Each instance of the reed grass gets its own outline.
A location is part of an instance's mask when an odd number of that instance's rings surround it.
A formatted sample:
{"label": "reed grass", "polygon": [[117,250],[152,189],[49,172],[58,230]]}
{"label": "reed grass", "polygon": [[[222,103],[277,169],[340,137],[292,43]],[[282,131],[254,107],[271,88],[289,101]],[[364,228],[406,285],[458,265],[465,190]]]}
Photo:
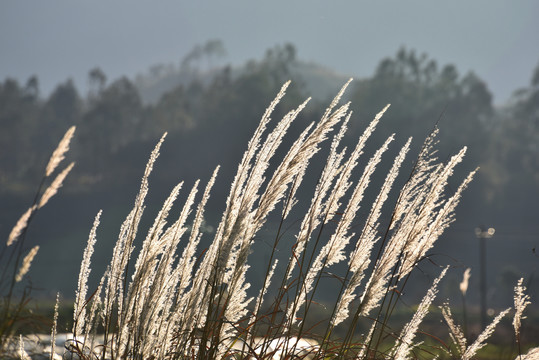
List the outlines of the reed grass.
{"label": "reed grass", "polygon": [[12,229],[5,244],[0,251],[0,292],[1,296],[0,303],[0,357],[5,358],[12,355],[13,349],[17,348],[22,357],[26,356],[23,349],[18,349],[20,344],[22,344],[21,331],[38,331],[41,324],[39,318],[29,313],[31,286],[24,283],[23,279],[30,270],[31,264],[39,249],[39,245],[35,245],[29,250],[26,245],[26,237],[28,229],[37,212],[56,194],[74,165],[73,161],[63,170],[46,186],[51,177],[64,159],[76,129],[74,125],[65,134],[52,154],[46,167],[43,176],[35,194],[32,205],[23,214]]}
{"label": "reed grass", "polygon": [[[389,320],[411,273],[454,219],[454,213],[463,192],[474,176],[473,170],[452,193],[447,184],[466,152],[466,147],[444,162],[436,158],[436,129],[425,141],[402,186],[393,188],[410,148],[411,139],[399,150],[381,184],[372,184],[373,175],[385,158],[394,139],[393,134],[366,160],[364,169],[357,168],[361,158],[365,156],[365,146],[388,107],[375,116],[351,151],[341,144],[351,118],[350,103],[339,104],[349,82],[341,90],[318,122],[309,124],[291,144],[281,160],[274,159],[288,129],[309,100],[289,112],[272,126],[271,115],[288,88],[287,82],[266,110],[239,164],[225,204],[225,209],[213,235],[201,232],[205,208],[217,177],[217,167],[202,192],[198,179],[192,186],[180,211],[173,216],[173,205],[186,184],[181,182],[173,188],[143,240],[137,256],[134,248],[149,186],[149,178],[166,135],[160,140],[151,154],[132,209],[121,226],[110,264],[101,276],[98,288],[89,295],[87,283],[91,275],[91,258],[96,240],[101,212],[96,216],[82,260],[74,311],[73,337],[63,356],[85,359],[405,359],[416,357],[420,325],[436,297],[438,284],[449,269],[443,268],[408,323],[400,331],[389,326]],[[249,295],[249,255],[260,231],[267,223],[271,213],[280,216],[265,273],[256,296]],[[439,347],[446,353],[438,355],[471,359],[510,309],[501,312],[469,347],[448,306],[443,306],[443,314],[457,347]],[[322,279],[344,263],[345,272],[336,276],[340,287],[327,319],[313,318]],[[288,256],[282,257],[281,240],[292,235],[284,230],[299,200],[310,198],[293,237],[293,246],[285,250]],[[326,145],[325,163],[312,194],[299,197],[305,177],[310,175],[310,164]],[[519,320],[528,300],[520,283],[517,294]],[[368,187],[375,187],[377,195],[371,204],[363,202]],[[214,236],[208,248],[199,249],[201,238]],[[97,343],[97,333],[103,333],[103,343]]]}

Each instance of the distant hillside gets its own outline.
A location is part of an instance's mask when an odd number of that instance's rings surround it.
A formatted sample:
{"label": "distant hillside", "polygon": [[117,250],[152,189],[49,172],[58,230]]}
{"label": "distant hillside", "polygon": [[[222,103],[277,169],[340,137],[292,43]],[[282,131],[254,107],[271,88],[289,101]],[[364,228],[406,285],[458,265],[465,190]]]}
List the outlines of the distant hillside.
{"label": "distant hillside", "polygon": [[[203,84],[208,84],[224,67],[203,70],[190,68],[186,69],[180,66],[170,65],[157,65],[152,67],[144,74],[137,75],[134,81],[135,85],[138,90],[144,104],[154,104],[166,93],[174,89],[180,85],[187,85],[196,80]],[[338,73],[324,66],[312,62],[296,61],[290,67],[291,79],[294,83],[302,85],[305,89],[309,89],[309,96],[319,100],[325,100],[333,96],[351,76]],[[231,73],[233,77],[238,76],[244,72],[247,65],[231,67]]]}
{"label": "distant hillside", "polygon": [[299,79],[291,79],[294,81],[301,81],[308,91],[309,95],[316,99],[323,100],[334,97],[350,77],[349,75],[342,74],[338,73],[331,69],[315,63],[298,61],[291,67],[291,71],[294,77]]}

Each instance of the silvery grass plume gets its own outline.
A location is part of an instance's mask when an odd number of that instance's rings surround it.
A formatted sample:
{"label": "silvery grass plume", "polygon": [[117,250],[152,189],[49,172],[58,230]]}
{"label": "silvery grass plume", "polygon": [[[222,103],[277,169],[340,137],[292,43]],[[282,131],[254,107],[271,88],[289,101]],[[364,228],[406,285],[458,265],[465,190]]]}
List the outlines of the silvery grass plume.
{"label": "silvery grass plume", "polygon": [[60,294],[58,292],[57,294],[55,303],[54,312],[53,323],[51,331],[51,348],[50,346],[51,359],[54,359],[56,352],[55,348],[56,346],[57,324],[58,320],[59,298]]}
{"label": "silvery grass plume", "polygon": [[[75,164],[71,163],[52,180],[48,187],[42,191],[47,181],[65,157],[66,153],[69,149],[69,145],[75,131],[75,126],[72,126],[65,134],[52,154],[36,192],[33,203],[23,214],[12,229],[6,242],[6,247],[0,251],[0,257],[3,266],[0,282],[4,287],[5,291],[2,295],[2,305],[0,309],[0,356],[5,356],[5,350],[17,342],[15,334],[21,324],[25,324],[30,320],[23,314],[28,305],[31,286],[25,289],[20,297],[16,292],[16,285],[21,282],[30,269],[31,264],[39,249],[39,245],[33,246],[23,258],[23,253],[27,251],[25,244],[25,240],[28,228],[38,210],[43,207],[56,193]],[[1,258],[5,255],[8,257],[7,261]],[[31,323],[35,319],[30,319]]]}
{"label": "silvery grass plume", "polygon": [[[44,192],[41,196],[39,203],[34,203],[20,218],[8,236],[7,245],[8,246],[12,245],[21,235],[27,227],[30,220],[36,210],[42,207],[54,196],[73,167],[75,163],[71,163],[68,167],[61,172]],[[76,127],[72,126],[65,134],[52,154],[46,167],[46,171],[38,190],[38,195],[40,192],[45,180],[50,176],[65,157],[65,153],[69,150],[69,146],[75,131]]]}
{"label": "silvery grass plume", "polygon": [[[499,322],[511,309],[510,307],[499,314],[494,319],[483,331],[478,337],[475,342],[468,346],[466,337],[462,329],[453,319],[448,302],[441,307],[443,317],[449,329],[449,334],[457,353],[457,356],[465,360],[473,358],[479,349],[485,346],[485,342],[492,334],[496,326]],[[518,282],[514,289],[514,306],[515,312],[512,324],[515,332],[516,340],[519,350],[519,354],[521,354],[520,343],[520,328],[523,317],[523,313],[527,305],[531,304],[529,295],[525,295],[526,287],[522,285],[523,277]],[[464,271],[463,280],[460,284],[460,290],[464,296],[466,292],[470,275],[470,270],[469,268]],[[519,355],[519,358],[526,359],[532,359],[538,356],[532,349],[527,355]]]}
{"label": "silvery grass plume", "polygon": [[18,351],[18,355],[21,360],[31,360],[30,356],[28,354],[25,350],[24,348],[24,344],[22,335],[20,335],[19,338],[19,344]]}
{"label": "silvery grass plume", "polygon": [[515,309],[515,313],[513,321],[513,325],[515,332],[516,337],[519,338],[520,332],[521,320],[526,317],[523,317],[523,313],[527,305],[531,304],[529,295],[524,294],[526,288],[523,284],[523,278],[520,278],[515,288],[514,303]]}
{"label": "silvery grass plume", "polygon": [[442,308],[442,314],[447,325],[448,325],[450,332],[450,336],[457,351],[457,355],[463,360],[469,360],[473,358],[480,349],[486,345],[486,341],[493,333],[497,325],[501,320],[512,308],[508,308],[498,314],[493,320],[479,335],[471,345],[467,346],[465,337],[460,326],[456,324],[452,317],[449,305],[446,303]]}
{"label": "silvery grass plume", "polygon": [[441,308],[442,314],[445,321],[448,326],[449,330],[449,334],[452,341],[455,346],[459,356],[462,356],[466,352],[467,346],[467,341],[464,333],[462,329],[459,325],[454,322],[452,315],[451,310],[448,303],[445,303]]}
{"label": "silvery grass plume", "polygon": [[22,263],[15,278],[15,282],[20,282],[29,270],[32,262],[37,253],[39,249],[39,245],[37,245],[33,247],[23,259]]}
{"label": "silvery grass plume", "polygon": [[529,295],[524,294],[526,288],[523,284],[523,278],[520,278],[517,284],[514,289],[515,293],[514,298],[514,304],[515,312],[512,324],[514,329],[516,338],[517,344],[519,348],[519,354],[521,354],[520,346],[521,346],[520,334],[521,320],[526,317],[523,317],[523,313],[526,307],[531,303]]}
{"label": "silvery grass plume", "polygon": [[[271,102],[247,147],[232,183],[223,214],[209,247],[202,252],[198,247],[203,234],[201,227],[205,208],[217,175],[218,167],[213,173],[202,195],[198,197],[199,179],[195,182],[180,210],[174,214],[173,206],[184,185],[181,181],[171,192],[143,240],[135,262],[131,260],[147,193],[149,178],[164,139],[160,140],[150,157],[134,207],[122,225],[111,261],[94,293],[88,297],[87,283],[99,216],[95,220],[81,266],[74,316],[74,334],[84,336],[84,344],[72,346],[68,352],[83,354],[87,347],[93,348],[93,335],[98,327],[104,328],[104,345],[95,348],[99,357],[118,359],[172,359],[283,358],[296,356],[307,331],[304,327],[322,275],[339,263],[347,262],[348,266],[322,344],[311,347],[308,357],[348,358],[350,353],[368,354],[368,349],[351,345],[356,323],[380,305],[382,298],[410,273],[453,219],[453,214],[462,192],[471,180],[474,172],[469,175],[453,195],[446,197],[448,179],[464,156],[465,148],[446,163],[438,163],[434,153],[436,131],[427,139],[409,178],[399,192],[388,224],[382,224],[381,215],[410,146],[411,138],[399,151],[365,219],[357,218],[373,175],[394,138],[390,136],[371,157],[364,169],[356,176],[358,161],[365,149],[365,145],[388,107],[375,116],[350,153],[341,144],[351,117],[350,104],[339,105],[348,83],[341,90],[318,122],[309,124],[293,143],[271,173],[270,166],[290,126],[307,104],[309,99],[271,126],[273,111],[286,92],[289,81]],[[247,291],[251,285],[246,279],[249,255],[260,231],[273,211],[282,205],[281,224],[285,221],[298,200],[296,195],[312,160],[330,136],[329,152],[306,212],[302,217],[281,278],[272,286],[277,265],[283,262],[276,258],[279,239],[287,234],[277,232],[265,275],[256,299],[249,296]],[[395,356],[406,358],[417,328],[433,299],[444,270],[427,294],[412,322],[406,327],[395,347]],[[339,349],[332,347],[332,329],[351,318],[352,325]],[[362,230],[356,234],[353,230],[357,220],[365,221]],[[376,242],[381,242],[379,255],[373,254]],[[277,295],[269,296],[271,287]],[[371,335],[377,330],[375,321]]]}
{"label": "silvery grass plume", "polygon": [[463,279],[459,285],[459,288],[463,296],[465,296],[468,288],[470,276],[471,276],[471,268],[467,268],[463,274]]}
{"label": "silvery grass plume", "polygon": [[400,336],[398,345],[394,349],[392,353],[392,358],[399,360],[403,360],[407,358],[409,353],[414,347],[412,342],[416,335],[419,325],[428,312],[429,311],[429,307],[436,296],[438,290],[437,288],[438,284],[445,275],[447,271],[448,267],[446,267],[439,276],[439,277],[435,279],[431,287],[419,305],[411,321],[403,328]]}
{"label": "silvery grass plume", "polygon": [[381,209],[388,197],[389,192],[398,174],[398,171],[409,149],[411,138],[410,138],[395,159],[392,168],[388,173],[385,181],[378,195],[373,204],[364,226],[357,241],[354,249],[350,256],[349,262],[349,266],[345,279],[350,275],[336,308],[332,322],[332,326],[336,326],[343,321],[349,316],[349,306],[356,296],[353,292],[360,286],[370,262],[370,255],[373,248],[378,239],[377,232],[379,225],[379,218],[381,214]]}
{"label": "silvery grass plume", "polygon": [[512,308],[508,308],[497,315],[493,320],[483,331],[477,338],[474,343],[471,344],[462,355],[462,359],[465,360],[471,359],[476,355],[477,351],[486,345],[485,341],[491,336],[495,329],[497,325],[501,320]]}
{"label": "silvery grass plume", "polygon": [[[313,289],[313,284],[315,280],[321,272],[323,268],[333,265],[345,259],[344,249],[348,244],[354,234],[349,234],[351,225],[359,208],[364,193],[369,183],[372,174],[376,166],[381,160],[381,156],[388,148],[389,143],[394,139],[392,135],[373,156],[366,167],[360,180],[355,187],[347,206],[341,216],[334,233],[331,236],[329,241],[322,248],[312,264],[308,264],[308,271],[302,284],[295,301],[289,309],[288,317],[293,322],[297,320],[293,318],[299,307],[305,302],[305,298]],[[339,210],[341,198],[345,195],[347,191],[352,184],[349,180],[353,169],[357,166],[357,158],[361,155],[364,141],[359,141],[358,145],[351,155],[347,162],[343,166],[342,170],[337,178],[334,186],[324,206],[325,214],[322,222],[326,223],[332,219],[334,214]],[[381,117],[381,113],[377,118]]]}
{"label": "silvery grass plume", "polygon": [[87,283],[90,273],[90,267],[91,257],[94,251],[94,247],[96,242],[96,233],[102,212],[101,209],[96,216],[89,237],[81,265],[74,306],[74,319],[72,332],[76,335],[82,333],[84,325],[83,321],[86,319],[86,308],[85,304],[87,296],[88,287]]}
{"label": "silvery grass plume", "polygon": [[60,173],[57,176],[43,194],[39,202],[38,207],[39,208],[43,207],[58,191],[58,189],[62,186],[63,182],[76,163],[72,162]]}
{"label": "silvery grass plume", "polygon": [[68,130],[53,153],[47,165],[46,170],[46,176],[50,176],[56,168],[65,157],[65,154],[69,149],[70,142],[74,134],[76,127],[72,125]]}
{"label": "silvery grass plume", "polygon": [[539,347],[538,347],[530,349],[525,355],[520,355],[514,360],[539,360]]}
{"label": "silvery grass plume", "polygon": [[29,220],[31,216],[37,207],[36,205],[33,205],[20,217],[16,224],[13,228],[8,237],[8,240],[6,244],[7,246],[11,246],[19,237],[27,226]]}

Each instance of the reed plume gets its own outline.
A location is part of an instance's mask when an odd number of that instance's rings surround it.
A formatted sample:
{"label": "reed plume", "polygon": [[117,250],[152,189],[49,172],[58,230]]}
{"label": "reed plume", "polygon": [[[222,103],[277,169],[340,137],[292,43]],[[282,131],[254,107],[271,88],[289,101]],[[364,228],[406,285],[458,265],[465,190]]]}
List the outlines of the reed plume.
{"label": "reed plume", "polygon": [[29,271],[31,264],[39,249],[39,245],[36,245],[29,251],[27,255],[23,258],[22,263],[16,276],[15,279],[16,282],[20,282],[24,276]]}
{"label": "reed plume", "polygon": [[[135,262],[131,261],[148,190],[150,175],[164,139],[164,135],[151,153],[134,206],[121,227],[110,263],[93,295],[88,297],[87,281],[100,213],[94,222],[83,259],[76,296],[74,333],[86,335],[82,347],[72,347],[68,352],[83,354],[86,345],[95,343],[91,334],[98,326],[104,329],[104,344],[94,352],[103,359],[207,359],[258,358],[273,359],[297,356],[309,358],[369,358],[378,346],[373,339],[375,334],[385,334],[386,321],[380,315],[384,306],[389,317],[395,302],[393,292],[418,264],[454,219],[454,212],[462,194],[476,172],[471,172],[454,192],[450,192],[447,182],[466,153],[465,147],[446,162],[439,162],[435,156],[436,130],[428,137],[408,178],[400,189],[393,189],[413,140],[409,138],[394,158],[372,204],[362,204],[375,172],[396,137],[392,135],[380,145],[356,177],[359,159],[388,106],[381,110],[367,126],[351,151],[341,145],[352,115],[349,103],[339,105],[349,81],[339,92],[319,121],[306,126],[271,172],[271,164],[291,125],[308,103],[308,99],[289,112],[272,127],[272,113],[290,86],[287,82],[266,110],[239,164],[225,203],[225,209],[208,248],[203,251],[199,249],[201,239],[210,235],[202,231],[205,209],[219,169],[214,170],[203,193],[199,195],[200,180],[195,181],[178,213],[172,210],[184,186],[182,181],[173,188],[144,238]],[[271,214],[281,205],[281,224],[286,221],[301,198],[297,196],[310,164],[330,137],[329,151],[305,213],[300,216],[292,247],[284,260],[278,258],[279,240],[284,236],[279,225],[266,271],[256,297],[250,295],[247,278],[250,254],[260,232]],[[339,262],[347,265],[327,327],[317,344],[304,345],[311,306],[316,302],[321,278]],[[449,269],[445,268],[429,289],[413,318],[402,330],[390,351],[393,358],[409,358],[420,325],[435,297],[438,284]],[[459,329],[451,319],[450,311],[444,307],[443,314],[462,355],[470,358],[483,344],[505,312],[498,317],[471,346],[467,347]],[[354,342],[356,325],[360,321],[373,321],[361,344]],[[350,325],[346,337],[336,339],[332,330],[346,322]],[[390,198],[394,201],[388,224],[380,220]],[[357,234],[354,224],[362,214],[367,213]],[[376,318],[367,317],[376,309],[380,312]],[[282,278],[275,279],[282,263]]]}

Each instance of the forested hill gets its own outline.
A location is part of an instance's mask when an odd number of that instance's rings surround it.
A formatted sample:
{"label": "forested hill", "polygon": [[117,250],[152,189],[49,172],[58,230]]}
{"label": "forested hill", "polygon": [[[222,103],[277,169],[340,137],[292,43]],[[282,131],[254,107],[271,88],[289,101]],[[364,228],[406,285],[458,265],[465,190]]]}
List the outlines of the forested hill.
{"label": "forested hill", "polygon": [[[220,74],[223,68],[213,68],[204,70],[194,69],[176,68],[172,66],[158,65],[150,69],[147,74],[135,76],[134,83],[140,94],[143,103],[148,104],[156,104],[164,94],[171,91],[181,85],[187,86],[195,80],[200,81],[205,85],[209,86],[214,78]],[[320,100],[324,100],[335,95],[337,92],[350,77],[336,72],[331,69],[315,63],[298,60],[287,64],[291,79],[302,79],[302,85],[305,89],[309,89],[309,95],[314,98]],[[245,69],[244,65],[239,67],[230,67],[230,72],[233,78],[241,76]]]}
{"label": "forested hill", "polygon": [[[77,272],[80,251],[86,242],[84,237],[98,208],[110,211],[116,222],[103,230],[113,238],[117,233],[121,219],[132,204],[150,150],[165,131],[168,135],[150,185],[155,209],[175,183],[184,179],[189,185],[199,178],[207,181],[216,165],[221,164],[220,179],[212,197],[215,211],[209,211],[208,219],[219,217],[231,179],[247,143],[263,112],[285,81],[292,79],[292,86],[272,117],[277,119],[309,97],[314,97],[296,122],[303,124],[318,120],[334,95],[347,78],[315,64],[304,62],[297,58],[294,46],[289,44],[269,49],[262,59],[253,59],[239,68],[217,62],[219,48],[200,50],[177,66],[159,66],[135,79],[110,79],[98,68],[89,71],[89,91],[83,95],[69,80],[61,84],[46,98],[40,96],[38,78],[31,78],[25,85],[6,78],[0,85],[0,194],[2,201],[0,233],[5,239],[16,220],[30,204],[50,154],[68,127],[78,125],[68,158],[77,164],[49,211],[68,216],[61,224],[45,211],[33,234],[49,238],[35,264],[38,268],[47,264],[46,256],[56,256],[58,249],[76,255],[66,260],[66,270],[51,270],[64,277]],[[379,145],[392,133],[397,133],[397,147],[413,135],[416,153],[424,139],[437,123],[440,129],[439,158],[447,159],[465,145],[469,146],[468,156],[456,179],[479,165],[480,171],[457,211],[457,221],[444,246],[450,254],[455,243],[473,239],[473,227],[484,223],[498,228],[502,240],[518,239],[522,263],[507,263],[510,277],[526,270],[522,266],[538,260],[530,250],[536,241],[539,185],[539,65],[531,75],[528,87],[516,90],[511,101],[500,108],[494,108],[487,84],[473,73],[463,74],[452,64],[441,64],[431,57],[401,48],[394,56],[382,60],[371,77],[354,80],[346,94],[354,110],[347,139],[349,143],[355,141],[375,114],[387,103],[392,104],[371,141],[373,146]],[[496,256],[502,256],[504,242],[500,244]]]}

